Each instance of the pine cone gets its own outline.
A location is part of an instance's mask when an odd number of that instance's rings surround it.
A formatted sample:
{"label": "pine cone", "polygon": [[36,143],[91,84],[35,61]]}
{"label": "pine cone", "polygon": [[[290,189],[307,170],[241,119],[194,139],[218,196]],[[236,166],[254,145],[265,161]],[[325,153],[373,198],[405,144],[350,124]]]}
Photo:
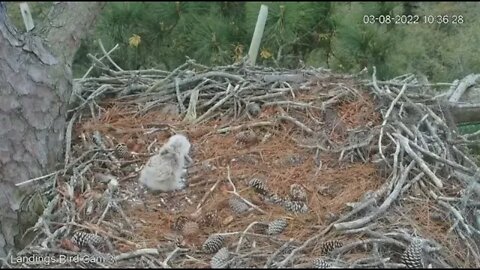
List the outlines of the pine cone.
{"label": "pine cone", "polygon": [[283,204],[285,210],[294,213],[307,213],[308,211],[308,207],[305,202],[299,201],[285,201]]}
{"label": "pine cone", "polygon": [[406,268],[423,268],[423,258],[422,249],[423,243],[422,239],[418,238],[415,238],[410,244],[404,252],[401,258],[402,263],[406,264]]}
{"label": "pine cone", "polygon": [[276,194],[268,194],[265,198],[266,201],[273,204],[281,205],[285,203],[285,200],[283,198]]}
{"label": "pine cone", "polygon": [[258,193],[263,195],[267,195],[268,193],[268,189],[266,185],[263,180],[256,178],[254,178],[249,181],[249,186],[253,188]]}
{"label": "pine cone", "polygon": [[342,241],[336,240],[329,240],[331,241],[327,241],[323,243],[322,242],[321,248],[321,252],[324,256],[325,255],[329,253],[335,249],[338,248],[342,247],[343,245]]}
{"label": "pine cone", "polygon": [[127,146],[125,144],[121,143],[115,147],[115,155],[120,158],[126,158],[130,157],[131,154],[130,153]]}
{"label": "pine cone", "polygon": [[218,223],[218,215],[216,211],[214,210],[206,213],[205,214],[200,220],[199,223],[201,227],[209,227],[213,226]]}
{"label": "pine cone", "polygon": [[290,196],[293,201],[302,201],[302,202],[306,201],[307,197],[307,195],[306,191],[301,185],[297,184],[292,184],[290,187]]}
{"label": "pine cone", "polygon": [[177,231],[182,231],[184,227],[184,226],[188,221],[189,223],[189,218],[185,216],[180,216],[178,217],[177,217],[172,225],[172,229],[176,230]]}
{"label": "pine cone", "polygon": [[88,243],[94,246],[98,246],[104,242],[104,240],[101,236],[90,233],[82,232],[75,232],[71,240],[76,246],[81,247],[88,247]]}
{"label": "pine cone", "polygon": [[216,269],[223,268],[227,268],[228,266],[228,262],[230,255],[228,250],[226,247],[222,247],[212,258],[210,264],[211,268]]}
{"label": "pine cone", "polygon": [[312,263],[312,268],[319,269],[324,269],[331,268],[331,265],[327,262],[324,260],[320,258],[316,258]]}
{"label": "pine cone", "polygon": [[197,235],[199,232],[200,231],[198,223],[191,221],[187,221],[184,225],[181,231],[182,231],[182,235],[187,236]]}
{"label": "pine cone", "polygon": [[267,233],[269,235],[276,235],[281,233],[284,231],[288,224],[286,220],[287,219],[276,219],[268,224]]}
{"label": "pine cone", "polygon": [[236,136],[236,138],[239,142],[243,143],[248,144],[254,143],[258,141],[258,137],[254,131],[250,130],[246,131],[239,132]]}
{"label": "pine cone", "polygon": [[223,247],[225,240],[224,236],[216,234],[212,234],[214,235],[210,235],[207,240],[203,243],[202,248],[205,252],[210,253],[214,253],[221,249]]}
{"label": "pine cone", "polygon": [[242,200],[235,196],[229,199],[229,205],[233,212],[237,214],[241,214],[247,212],[250,208],[250,206],[248,205]]}

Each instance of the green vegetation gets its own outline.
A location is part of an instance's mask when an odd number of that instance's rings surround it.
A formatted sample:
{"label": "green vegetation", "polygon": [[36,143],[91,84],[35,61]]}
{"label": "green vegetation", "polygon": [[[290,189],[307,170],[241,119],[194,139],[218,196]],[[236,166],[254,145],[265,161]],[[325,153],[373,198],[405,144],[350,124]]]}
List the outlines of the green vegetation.
{"label": "green vegetation", "polygon": [[[366,67],[377,66],[379,78],[387,78],[410,72],[419,72],[426,75],[431,81],[451,81],[480,69],[480,21],[480,11],[475,3],[444,2],[440,3],[414,2],[356,2],[348,3],[334,2],[268,2],[269,14],[258,61],[259,65],[293,68],[303,65],[321,66],[348,73],[356,72]],[[230,64],[247,54],[261,2],[113,2],[108,4],[90,38],[84,42],[76,57],[74,68],[76,77],[81,75],[91,64],[86,54],[102,55],[97,42],[100,38],[107,50],[119,43],[120,48],[111,57],[126,70],[153,67],[171,70],[185,61],[186,56],[208,65]],[[419,15],[418,24],[396,24],[364,23],[364,15],[396,17],[411,14]],[[35,21],[45,17],[53,2],[29,2]],[[17,3],[8,2],[10,15],[19,29],[24,29]],[[425,23],[423,15],[449,15],[449,23]],[[453,24],[454,16],[462,15],[462,24],[458,18]]]}

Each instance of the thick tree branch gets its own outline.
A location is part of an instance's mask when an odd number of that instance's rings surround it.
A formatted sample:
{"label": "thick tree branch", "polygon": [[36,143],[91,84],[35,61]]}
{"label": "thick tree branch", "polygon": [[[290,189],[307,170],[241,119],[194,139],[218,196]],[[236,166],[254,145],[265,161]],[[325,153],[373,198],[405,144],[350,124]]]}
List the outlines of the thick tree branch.
{"label": "thick tree branch", "polygon": [[449,106],[451,112],[456,123],[475,123],[480,122],[480,104],[460,103],[450,103]]}
{"label": "thick tree branch", "polygon": [[461,97],[470,86],[474,85],[479,78],[480,78],[480,74],[470,74],[463,79],[449,98],[448,101],[452,103],[458,102],[459,101]]}
{"label": "thick tree branch", "polygon": [[87,36],[89,28],[91,29],[100,13],[106,4],[106,2],[59,2],[53,4],[54,6],[46,20],[39,28],[38,32],[46,41],[48,43],[51,50],[57,57],[64,58],[58,60],[65,61],[69,61],[65,63],[71,63],[76,52],[80,46],[81,40]]}

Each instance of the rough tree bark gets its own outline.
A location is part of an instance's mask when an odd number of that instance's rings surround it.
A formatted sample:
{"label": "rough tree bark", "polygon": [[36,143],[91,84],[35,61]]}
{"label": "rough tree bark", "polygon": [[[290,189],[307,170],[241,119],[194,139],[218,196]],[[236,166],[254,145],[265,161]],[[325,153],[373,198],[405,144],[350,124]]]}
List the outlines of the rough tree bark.
{"label": "rough tree bark", "polygon": [[61,160],[64,147],[64,135],[66,123],[67,102],[72,88],[72,73],[71,68],[74,56],[80,45],[81,39],[85,37],[106,3],[98,2],[54,2],[47,21],[36,23],[38,27],[28,33],[20,34],[10,22],[5,13],[4,5],[0,5],[0,258],[5,257],[8,251],[19,243],[19,233],[24,229],[19,219],[19,205],[25,194],[33,188],[21,189],[14,186],[17,183],[46,174],[54,170]]}

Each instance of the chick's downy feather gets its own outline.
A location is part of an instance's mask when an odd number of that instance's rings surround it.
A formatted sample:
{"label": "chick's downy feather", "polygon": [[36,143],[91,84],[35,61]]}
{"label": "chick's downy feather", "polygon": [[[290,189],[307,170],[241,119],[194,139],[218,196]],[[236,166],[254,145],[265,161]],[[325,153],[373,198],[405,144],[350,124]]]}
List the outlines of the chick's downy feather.
{"label": "chick's downy feather", "polygon": [[182,135],[176,135],[171,137],[165,145],[160,149],[159,153],[151,157],[140,173],[139,182],[144,185],[153,190],[166,192],[169,191],[178,190],[184,188],[186,184],[182,179],[182,175],[185,164],[185,159],[190,149],[190,144],[187,138]]}
{"label": "chick's downy feather", "polygon": [[170,138],[164,146],[165,147],[171,147],[178,153],[183,157],[187,157],[190,150],[191,145],[187,138],[183,135],[178,134],[171,137]]}

